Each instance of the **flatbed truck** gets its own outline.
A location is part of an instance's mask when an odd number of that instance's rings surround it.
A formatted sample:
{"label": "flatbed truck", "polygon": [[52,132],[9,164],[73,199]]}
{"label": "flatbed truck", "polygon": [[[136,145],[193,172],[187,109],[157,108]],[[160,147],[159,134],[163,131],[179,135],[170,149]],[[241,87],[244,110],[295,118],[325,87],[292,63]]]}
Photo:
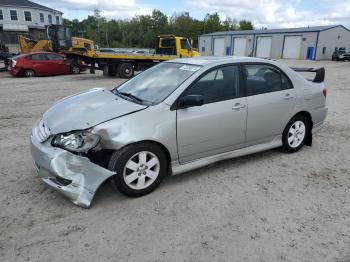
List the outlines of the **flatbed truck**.
{"label": "flatbed truck", "polygon": [[27,53],[35,51],[50,51],[65,54],[72,65],[83,62],[89,66],[91,74],[98,70],[102,70],[104,75],[114,76],[118,76],[122,78],[129,78],[133,77],[135,71],[141,71],[150,67],[160,62],[178,58],[193,57],[201,55],[197,51],[192,48],[192,43],[185,37],[181,37],[173,35],[161,35],[157,37],[156,42],[155,54],[136,54],[132,53],[128,54],[122,53],[100,53],[95,50],[93,41],[88,39],[71,37],[70,28],[62,25],[52,25],[47,28],[48,36],[48,40],[43,40],[37,41],[19,36],[19,43],[22,53]]}

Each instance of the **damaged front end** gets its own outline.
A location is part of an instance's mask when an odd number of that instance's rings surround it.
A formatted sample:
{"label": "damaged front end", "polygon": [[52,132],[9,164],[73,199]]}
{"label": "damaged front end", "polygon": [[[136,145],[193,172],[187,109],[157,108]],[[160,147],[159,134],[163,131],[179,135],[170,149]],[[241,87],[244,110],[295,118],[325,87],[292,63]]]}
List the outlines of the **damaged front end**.
{"label": "damaged front end", "polygon": [[104,181],[114,175],[115,173],[90,160],[88,152],[97,147],[99,141],[99,137],[87,131],[77,131],[51,136],[44,123],[40,121],[37,126],[33,129],[31,137],[31,151],[38,174],[45,183],[67,197],[75,204],[85,208],[89,207],[98,188]]}
{"label": "damaged front end", "polygon": [[100,185],[107,179],[116,174],[107,169],[107,163],[111,153],[101,147],[100,136],[93,133],[93,129],[98,125],[109,121],[147,108],[147,106],[135,103],[129,101],[118,97],[109,90],[102,88],[95,88],[86,92],[74,95],[63,99],[56,103],[47,111],[43,115],[42,120],[35,125],[32,131],[31,138],[31,149],[33,158],[39,175],[44,182],[69,198],[76,204],[83,207],[89,207],[95,193]]}

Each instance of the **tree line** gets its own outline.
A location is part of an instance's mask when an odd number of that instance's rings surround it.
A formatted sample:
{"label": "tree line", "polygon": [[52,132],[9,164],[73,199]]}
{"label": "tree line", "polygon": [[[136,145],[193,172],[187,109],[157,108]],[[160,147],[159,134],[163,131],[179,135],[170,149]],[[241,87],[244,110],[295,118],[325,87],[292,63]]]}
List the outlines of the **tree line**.
{"label": "tree line", "polygon": [[192,38],[194,42],[194,46],[197,46],[198,36],[202,34],[220,31],[243,30],[252,30],[253,26],[251,22],[246,20],[237,21],[228,17],[222,22],[218,13],[208,14],[201,20],[191,17],[188,12],[182,13],[176,13],[169,17],[158,10],[153,10],[152,15],[139,15],[129,20],[123,19],[114,19],[108,20],[100,15],[100,10],[95,10],[94,14],[81,21],[77,19],[72,20],[64,19],[62,24],[71,26],[72,36],[82,37],[94,40],[100,47],[133,47],[154,48],[156,36],[164,34],[172,34]]}

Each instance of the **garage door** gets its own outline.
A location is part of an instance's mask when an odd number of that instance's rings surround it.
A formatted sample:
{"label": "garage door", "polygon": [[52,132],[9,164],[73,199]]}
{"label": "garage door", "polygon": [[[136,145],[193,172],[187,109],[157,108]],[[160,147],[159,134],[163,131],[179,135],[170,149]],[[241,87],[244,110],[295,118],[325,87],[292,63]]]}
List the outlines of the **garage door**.
{"label": "garage door", "polygon": [[246,38],[234,38],[233,55],[236,56],[245,56],[246,54]]}
{"label": "garage door", "polygon": [[283,58],[292,59],[299,59],[300,57],[300,52],[301,48],[302,38],[301,36],[286,36],[285,39],[283,53]]}
{"label": "garage door", "polygon": [[225,39],[223,38],[215,38],[214,41],[214,56],[224,56],[225,54]]}
{"label": "garage door", "polygon": [[270,58],[271,54],[271,47],[272,37],[258,37],[257,40],[257,46],[256,53],[256,57],[265,58]]}

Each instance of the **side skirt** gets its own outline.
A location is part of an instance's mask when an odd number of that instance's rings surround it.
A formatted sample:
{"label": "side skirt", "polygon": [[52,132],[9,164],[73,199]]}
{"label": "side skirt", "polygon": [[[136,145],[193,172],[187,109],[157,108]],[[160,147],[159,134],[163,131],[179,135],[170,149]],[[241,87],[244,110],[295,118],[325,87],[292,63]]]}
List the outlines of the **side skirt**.
{"label": "side skirt", "polygon": [[282,140],[280,135],[273,140],[267,143],[260,144],[243,148],[236,150],[215,155],[188,162],[181,165],[178,161],[173,161],[171,165],[172,167],[172,175],[175,175],[190,171],[210,164],[220,161],[232,158],[238,157],[271,149],[276,148],[282,146]]}

